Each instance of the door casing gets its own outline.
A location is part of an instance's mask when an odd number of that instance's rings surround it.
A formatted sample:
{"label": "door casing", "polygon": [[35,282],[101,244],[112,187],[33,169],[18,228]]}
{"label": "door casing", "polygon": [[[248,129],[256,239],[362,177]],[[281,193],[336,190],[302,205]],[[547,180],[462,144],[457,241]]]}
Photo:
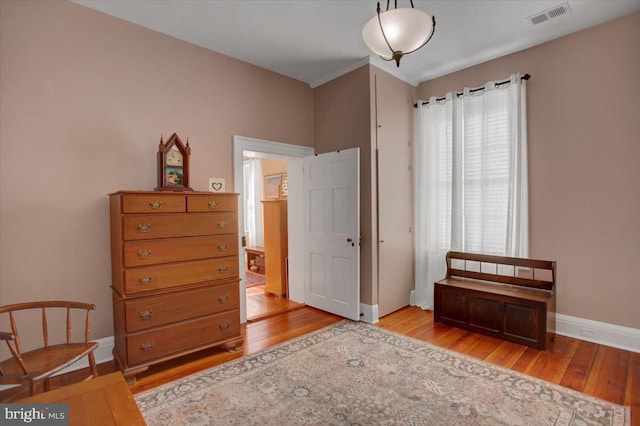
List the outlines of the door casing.
{"label": "door casing", "polygon": [[[314,155],[314,148],[234,135],[233,140],[233,168],[234,192],[240,194],[238,208],[239,213],[244,211],[244,200],[243,151],[250,151],[279,156],[288,160],[288,169],[289,185],[288,204],[289,218],[297,212],[303,211],[302,189],[302,169],[301,165],[302,157]],[[300,228],[303,222],[289,219],[289,235],[288,241],[289,247],[289,265],[290,299],[300,303],[304,303],[304,287],[304,265],[302,239],[292,237],[302,235],[304,231]],[[240,311],[241,323],[245,323],[247,319],[246,296],[246,273],[244,268],[240,268]],[[238,233],[239,259],[244,259],[244,248],[241,243],[242,233]],[[238,226],[240,230],[244,229],[244,215],[238,214]],[[299,190],[298,184],[293,182],[299,182]]]}

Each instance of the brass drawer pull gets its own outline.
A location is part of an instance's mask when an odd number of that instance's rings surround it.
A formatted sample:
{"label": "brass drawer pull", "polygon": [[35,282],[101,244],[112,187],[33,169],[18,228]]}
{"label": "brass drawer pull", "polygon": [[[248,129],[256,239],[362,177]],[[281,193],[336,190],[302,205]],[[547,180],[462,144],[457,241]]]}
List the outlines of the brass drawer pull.
{"label": "brass drawer pull", "polygon": [[229,296],[227,295],[223,295],[218,298],[218,299],[220,303],[225,303],[229,300]]}
{"label": "brass drawer pull", "polygon": [[229,227],[229,222],[225,220],[223,221],[219,221],[218,224],[217,224],[220,229],[225,229]]}
{"label": "brass drawer pull", "polygon": [[148,285],[152,282],[153,278],[154,277],[148,276],[144,276],[146,277],[142,277],[138,280],[141,285]]}
{"label": "brass drawer pull", "polygon": [[229,245],[227,244],[219,244],[218,247],[219,251],[227,251],[229,247]]}
{"label": "brass drawer pull", "polygon": [[151,257],[151,250],[141,250],[136,254],[138,255],[140,259],[147,259]]}
{"label": "brass drawer pull", "polygon": [[147,233],[151,230],[152,226],[151,224],[144,223],[142,224],[137,225],[137,230],[141,233]]}
{"label": "brass drawer pull", "polygon": [[162,201],[156,200],[149,202],[149,207],[154,210],[156,210],[160,209],[162,205]]}
{"label": "brass drawer pull", "polygon": [[214,209],[217,208],[218,204],[216,201],[213,200],[208,202],[208,206],[210,209]]}
{"label": "brass drawer pull", "polygon": [[225,273],[229,271],[229,267],[225,265],[226,266],[222,266],[218,268],[218,271],[221,273]]}
{"label": "brass drawer pull", "polygon": [[151,350],[155,346],[155,342],[151,341],[150,342],[146,342],[141,345],[140,347],[143,352],[147,352]]}
{"label": "brass drawer pull", "polygon": [[139,315],[142,320],[149,320],[152,316],[153,312],[150,308],[149,310],[140,312]]}
{"label": "brass drawer pull", "polygon": [[230,322],[228,321],[219,325],[220,329],[225,330],[229,328],[230,324]]}

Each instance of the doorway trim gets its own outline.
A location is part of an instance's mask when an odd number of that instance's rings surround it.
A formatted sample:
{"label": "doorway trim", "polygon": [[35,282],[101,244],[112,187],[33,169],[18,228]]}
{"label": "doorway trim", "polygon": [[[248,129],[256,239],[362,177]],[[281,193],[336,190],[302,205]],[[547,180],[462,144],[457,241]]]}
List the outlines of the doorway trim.
{"label": "doorway trim", "polygon": [[[243,155],[244,151],[250,151],[288,157],[300,158],[314,154],[314,148],[235,135],[233,135],[233,172],[234,192],[239,193],[238,208],[238,243],[239,250],[238,254],[241,266],[244,258],[244,248],[241,243],[244,226],[244,192]],[[240,291],[240,313],[241,323],[246,323],[247,319],[246,294],[246,275],[244,267],[239,267],[241,280]],[[302,197],[292,197],[291,188],[288,200],[288,211],[302,211],[304,204]],[[304,242],[301,238],[295,239],[289,237],[289,253],[301,253]],[[302,167],[294,167],[288,171],[289,182],[302,182]],[[304,281],[296,280],[290,280],[290,293],[299,294],[301,288],[303,295]],[[289,268],[290,272],[301,270],[304,274],[304,263],[290,257],[289,262]],[[294,229],[290,229],[289,235],[303,235]],[[293,225],[290,218],[289,226]],[[299,285],[300,289],[294,288]],[[290,273],[290,277],[295,274]],[[303,303],[305,301],[297,301]]]}

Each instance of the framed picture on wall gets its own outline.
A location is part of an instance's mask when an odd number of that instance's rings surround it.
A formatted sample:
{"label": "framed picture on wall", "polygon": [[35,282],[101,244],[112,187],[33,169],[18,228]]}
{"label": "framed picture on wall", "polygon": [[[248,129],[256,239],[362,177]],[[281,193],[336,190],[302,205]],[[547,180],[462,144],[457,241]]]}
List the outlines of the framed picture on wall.
{"label": "framed picture on wall", "polygon": [[276,199],[280,198],[281,185],[282,179],[282,174],[278,174],[274,175],[269,175],[265,176],[265,184],[264,189],[265,187],[265,199]]}

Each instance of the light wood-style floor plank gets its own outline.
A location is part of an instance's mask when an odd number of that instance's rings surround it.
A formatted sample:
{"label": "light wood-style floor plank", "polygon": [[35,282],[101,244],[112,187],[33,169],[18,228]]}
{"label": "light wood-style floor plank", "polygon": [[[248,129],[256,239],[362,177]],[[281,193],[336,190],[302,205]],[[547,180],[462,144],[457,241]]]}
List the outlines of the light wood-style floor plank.
{"label": "light wood-style floor plank", "polygon": [[630,353],[629,369],[629,373],[627,377],[627,382],[625,390],[625,398],[624,405],[631,406],[632,417],[632,421],[635,424],[640,424],[640,353]]}
{"label": "light wood-style floor plank", "polygon": [[449,346],[449,349],[454,351],[480,359],[484,359],[485,358],[496,349],[496,347],[500,344],[501,340],[496,338],[488,337],[474,333],[469,334],[465,334],[464,337],[455,342],[453,345]]}
{"label": "light wood-style floor plank", "polygon": [[266,294],[264,291],[264,284],[253,286],[246,289],[246,298],[247,318],[249,323],[259,321],[265,318],[292,310],[304,307],[304,304],[296,303],[285,297],[277,297],[272,294]]}
{"label": "light wood-style floor plank", "polygon": [[506,368],[511,368],[527,348],[522,345],[507,341],[501,341],[501,343],[489,354],[483,359],[487,361]]}
{"label": "light wood-style floor plank", "polygon": [[630,352],[605,346],[600,346],[583,392],[603,399],[620,404],[624,404],[627,380],[629,376]]}
{"label": "light wood-style floor plank", "polygon": [[558,335],[550,345],[549,343],[547,352],[542,352],[535,362],[525,373],[553,383],[559,384],[575,353],[578,346],[578,340]]}
{"label": "light wood-style floor plank", "polygon": [[580,341],[573,357],[560,383],[562,385],[579,391],[585,388],[587,378],[595,360],[598,348],[598,345],[594,343],[584,341]]}

